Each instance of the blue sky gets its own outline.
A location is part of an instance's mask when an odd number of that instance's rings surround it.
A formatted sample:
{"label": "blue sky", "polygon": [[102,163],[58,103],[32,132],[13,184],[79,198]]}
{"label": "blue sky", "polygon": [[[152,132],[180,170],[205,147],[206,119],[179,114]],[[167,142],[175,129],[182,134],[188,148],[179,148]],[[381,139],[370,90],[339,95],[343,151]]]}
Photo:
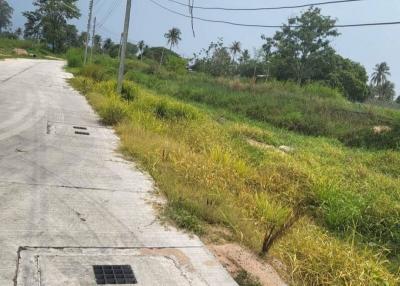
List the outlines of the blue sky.
{"label": "blue sky", "polygon": [[[211,41],[215,41],[219,37],[223,37],[224,41],[228,44],[235,40],[241,41],[244,47],[251,51],[262,44],[261,34],[273,36],[275,29],[250,28],[238,27],[195,21],[196,38],[193,38],[190,25],[190,20],[161,9],[148,0],[133,0],[132,17],[129,36],[131,41],[143,40],[151,46],[165,45],[164,33],[173,26],[180,28],[182,32],[182,41],[176,51],[185,56],[189,56],[207,46]],[[334,40],[333,45],[340,54],[364,65],[370,74],[376,63],[386,61],[391,68],[392,79],[396,84],[396,90],[400,93],[400,25],[392,26],[353,28],[340,28],[341,36]],[[338,24],[390,21],[400,21],[400,0],[367,0],[359,2],[330,5],[321,7],[324,14],[338,19]],[[248,23],[280,25],[290,17],[299,14],[303,9],[291,9],[287,10],[254,12],[194,11],[195,15],[200,17]],[[110,37],[115,41],[119,41],[119,35],[122,30],[124,12],[126,0],[95,0],[95,13],[99,22],[104,24],[98,32],[104,37]],[[236,7],[254,7],[292,5],[314,2],[312,0],[248,0],[244,1],[234,0],[195,0],[196,5],[209,6]],[[21,16],[21,12],[32,9],[32,1],[26,0],[8,0],[15,10],[14,15],[14,27],[23,26],[25,19]],[[78,4],[84,17],[74,22],[80,30],[84,30],[87,23],[88,0],[79,0]],[[159,3],[186,14],[188,10],[167,0],[155,0]],[[111,15],[105,19],[111,8]],[[179,0],[184,3],[188,0]]]}

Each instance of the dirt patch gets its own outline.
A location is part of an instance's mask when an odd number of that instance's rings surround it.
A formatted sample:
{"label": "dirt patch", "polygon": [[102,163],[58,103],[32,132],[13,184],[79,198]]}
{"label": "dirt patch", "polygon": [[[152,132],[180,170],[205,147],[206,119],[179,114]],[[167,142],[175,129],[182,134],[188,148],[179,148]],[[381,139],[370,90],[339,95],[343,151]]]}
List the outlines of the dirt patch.
{"label": "dirt patch", "polygon": [[246,139],[247,143],[252,146],[260,149],[269,150],[273,150],[282,153],[292,153],[294,150],[294,148],[288,146],[282,145],[278,147],[271,145],[266,144],[252,139],[247,138],[249,139]]}
{"label": "dirt patch", "polygon": [[27,56],[30,54],[24,49],[17,48],[13,49],[13,51],[16,55],[21,56]]}
{"label": "dirt patch", "polygon": [[214,252],[214,253],[220,262],[234,277],[244,270],[252,276],[258,279],[261,285],[266,286],[288,286],[280,277],[277,272],[272,266],[255,255],[249,251],[236,244],[230,243],[229,244],[217,245],[209,245],[209,249]]}
{"label": "dirt patch", "polygon": [[388,126],[374,126],[373,128],[373,132],[376,134],[381,134],[386,133],[392,131],[392,128]]}

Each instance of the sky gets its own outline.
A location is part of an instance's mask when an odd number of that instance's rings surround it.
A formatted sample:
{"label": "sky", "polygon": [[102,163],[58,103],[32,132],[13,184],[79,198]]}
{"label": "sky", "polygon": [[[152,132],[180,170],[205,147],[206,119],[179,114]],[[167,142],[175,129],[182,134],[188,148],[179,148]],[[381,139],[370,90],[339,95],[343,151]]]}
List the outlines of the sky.
{"label": "sky", "polygon": [[[192,35],[190,19],[173,14],[155,5],[149,0],[132,0],[132,7],[129,40],[133,42],[144,40],[149,46],[157,46],[166,45],[163,35],[172,27],[178,27],[182,32],[182,40],[175,50],[183,56],[190,57],[195,53],[208,46],[210,42],[222,37],[227,46],[234,41],[240,41],[243,47],[252,51],[262,45],[261,35],[273,36],[277,29],[240,27],[214,23],[194,21],[196,36]],[[339,28],[341,35],[333,40],[332,44],[338,53],[364,65],[370,75],[375,64],[385,61],[391,68],[391,79],[396,85],[397,93],[400,93],[400,25],[390,26],[348,28]],[[400,0],[364,0],[364,1],[321,6],[322,14],[330,16],[338,20],[338,24],[346,24],[376,22],[400,21]],[[296,16],[306,8],[284,10],[235,12],[229,11],[194,10],[194,15],[205,18],[232,21],[251,24],[274,25],[279,25],[286,22],[289,17]],[[125,12],[126,0],[95,0],[94,13],[100,26],[98,32],[104,39],[109,37],[118,42],[122,31]],[[195,4],[201,6],[214,6],[236,8],[268,7],[322,2],[327,0],[201,0],[196,0]],[[7,0],[14,9],[14,28],[23,27],[25,19],[20,12],[33,9],[31,0]],[[78,20],[71,21],[82,31],[86,29],[89,0],[79,0],[78,5],[83,16]],[[166,0],[153,0],[172,9],[188,15],[187,8],[178,5]],[[177,0],[186,3],[188,0]]]}

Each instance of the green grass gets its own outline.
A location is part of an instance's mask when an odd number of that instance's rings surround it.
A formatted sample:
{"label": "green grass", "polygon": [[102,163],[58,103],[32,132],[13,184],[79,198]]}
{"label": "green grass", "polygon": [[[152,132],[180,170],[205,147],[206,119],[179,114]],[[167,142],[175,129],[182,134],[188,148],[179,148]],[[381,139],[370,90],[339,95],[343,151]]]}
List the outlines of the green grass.
{"label": "green grass", "polygon": [[[149,90],[150,84],[126,82],[122,99],[115,94],[115,81],[109,80],[115,63],[99,58],[94,61],[106,76],[95,75],[91,66],[77,70],[78,77],[72,80],[73,85],[85,94],[90,102],[106,123],[114,125],[121,139],[121,151],[142,165],[154,178],[158,186],[167,196],[168,202],[165,213],[180,226],[206,236],[205,224],[215,224],[231,229],[235,240],[259,253],[266,230],[283,225],[290,214],[301,213],[301,218],[283,237],[274,244],[270,254],[285,262],[289,282],[293,285],[398,285],[400,232],[400,152],[393,148],[380,149],[352,148],[345,146],[335,132],[320,136],[306,135],[298,130],[292,131],[276,122],[259,119],[229,107],[202,101],[184,99],[168,88],[182,79],[166,70],[152,71],[153,75],[146,73],[146,63],[135,61],[129,63],[130,69],[142,70],[139,74],[145,78],[169,87],[154,86]],[[388,109],[358,105],[347,102],[336,92],[317,85],[300,88],[289,84],[274,83],[271,93],[266,86],[254,87],[240,83],[243,90],[232,92],[236,97],[258,96],[267,98],[277,90],[291,94],[299,94],[290,107],[302,114],[304,106],[301,99],[313,97],[328,109],[336,104],[358,112],[369,112],[368,122],[348,119],[348,128],[363,129],[375,123],[376,118],[389,118],[392,122],[399,114]],[[208,82],[216,88],[208,90],[217,102],[219,89],[227,93],[237,81],[216,80],[200,75],[186,75],[194,86]],[[295,148],[292,153],[284,153],[270,147],[261,149],[261,146],[276,146],[285,145]],[[249,144],[249,139],[258,141],[259,147]],[[171,84],[159,78],[168,78]],[[249,92],[248,88],[261,89]],[[244,101],[238,101],[239,108]],[[332,121],[332,126],[340,124]]]}
{"label": "green grass", "polygon": [[43,44],[39,43],[29,40],[17,40],[0,37],[0,59],[20,57],[27,57],[31,58],[31,56],[18,56],[12,51],[16,48],[25,49],[29,54],[34,55],[38,58],[43,58],[47,56],[56,56],[50,52]]}

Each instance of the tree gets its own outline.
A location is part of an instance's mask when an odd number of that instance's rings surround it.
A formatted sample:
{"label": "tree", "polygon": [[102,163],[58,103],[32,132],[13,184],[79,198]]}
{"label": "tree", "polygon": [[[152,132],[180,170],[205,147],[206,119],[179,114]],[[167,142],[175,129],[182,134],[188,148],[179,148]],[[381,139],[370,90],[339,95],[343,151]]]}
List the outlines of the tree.
{"label": "tree", "polygon": [[230,51],[232,55],[232,59],[234,63],[236,59],[236,55],[242,51],[241,44],[239,41],[234,41],[230,47],[229,48]]}
{"label": "tree", "polygon": [[139,55],[141,60],[143,59],[143,54],[146,47],[145,42],[142,40],[138,42]]}
{"label": "tree", "polygon": [[396,95],[395,92],[395,87],[394,83],[388,80],[386,80],[386,81],[379,85],[375,86],[371,86],[371,93],[373,97],[379,100],[384,101],[393,101]]}
{"label": "tree", "polygon": [[111,38],[107,38],[104,42],[102,48],[103,52],[109,54],[110,51],[114,45],[114,44]]}
{"label": "tree", "polygon": [[242,63],[246,63],[250,60],[251,56],[250,58],[250,53],[248,49],[247,49],[243,50],[243,51],[240,58],[239,57],[239,62]]}
{"label": "tree", "polygon": [[69,47],[67,48],[74,47],[79,47],[80,44],[79,41],[78,31],[75,25],[67,25],[65,29],[65,46]]}
{"label": "tree", "polygon": [[227,47],[225,46],[222,38],[218,38],[217,42],[211,42],[208,48],[203,50],[198,54],[194,54],[194,63],[192,67],[194,71],[195,70],[211,74],[211,75],[216,76],[228,75],[232,73],[232,61]]}
{"label": "tree", "polygon": [[84,47],[86,44],[87,36],[87,32],[81,32],[78,38],[79,44],[80,47]]}
{"label": "tree", "polygon": [[94,44],[93,47],[93,51],[94,53],[101,52],[102,50],[102,39],[100,35],[96,34],[93,39]]}
{"label": "tree", "polygon": [[8,2],[4,0],[0,0],[0,33],[1,35],[2,31],[10,27],[12,23],[11,20],[13,12],[13,8],[8,4]]}
{"label": "tree", "polygon": [[15,31],[15,35],[19,40],[23,34],[23,32],[21,28],[19,26]]}
{"label": "tree", "polygon": [[[179,41],[181,41],[181,32],[179,28],[173,27],[173,28],[168,31],[168,32],[164,34],[164,36],[167,40],[167,43],[170,47],[170,51],[171,51],[173,47],[178,45]],[[164,49],[163,51],[160,62],[160,66],[162,65],[164,57]]]}
{"label": "tree", "polygon": [[273,38],[264,38],[267,42],[266,48],[270,45],[272,49],[272,54],[275,62],[275,66],[280,68],[277,71],[277,78],[283,80],[294,79],[300,84],[317,78],[325,72],[320,69],[330,65],[328,64],[321,66],[320,63],[326,62],[326,57],[334,54],[334,51],[330,45],[331,39],[339,35],[335,27],[336,20],[332,19],[328,16],[323,16],[320,9],[312,7],[299,16],[293,18],[289,18],[288,23],[284,25],[282,29],[275,34]]}
{"label": "tree", "polygon": [[69,20],[80,17],[80,12],[76,5],[77,0],[35,0],[32,4],[36,7],[36,11],[27,11],[22,14],[28,19],[25,25],[25,36],[29,38],[32,37],[39,38],[52,47],[53,52],[63,50],[69,28],[67,22]]}
{"label": "tree", "polygon": [[371,77],[371,83],[375,85],[375,86],[379,86],[386,82],[387,80],[387,76],[390,76],[390,69],[386,62],[384,62],[375,65],[374,71]]}
{"label": "tree", "polygon": [[367,86],[368,77],[367,73],[364,67],[360,64],[344,58],[339,55],[335,54],[333,58],[332,65],[332,72],[329,73],[328,78],[325,82],[330,86],[337,89],[341,91],[345,97],[352,101],[362,102],[366,100],[368,96],[368,84]]}
{"label": "tree", "polygon": [[400,104],[400,95],[396,98],[395,102],[399,104]]}
{"label": "tree", "polygon": [[376,65],[372,74],[371,78],[372,92],[375,97],[381,100],[388,100],[389,98],[393,99],[395,95],[394,92],[394,84],[388,81],[388,76],[390,76],[390,68],[385,61]]}

